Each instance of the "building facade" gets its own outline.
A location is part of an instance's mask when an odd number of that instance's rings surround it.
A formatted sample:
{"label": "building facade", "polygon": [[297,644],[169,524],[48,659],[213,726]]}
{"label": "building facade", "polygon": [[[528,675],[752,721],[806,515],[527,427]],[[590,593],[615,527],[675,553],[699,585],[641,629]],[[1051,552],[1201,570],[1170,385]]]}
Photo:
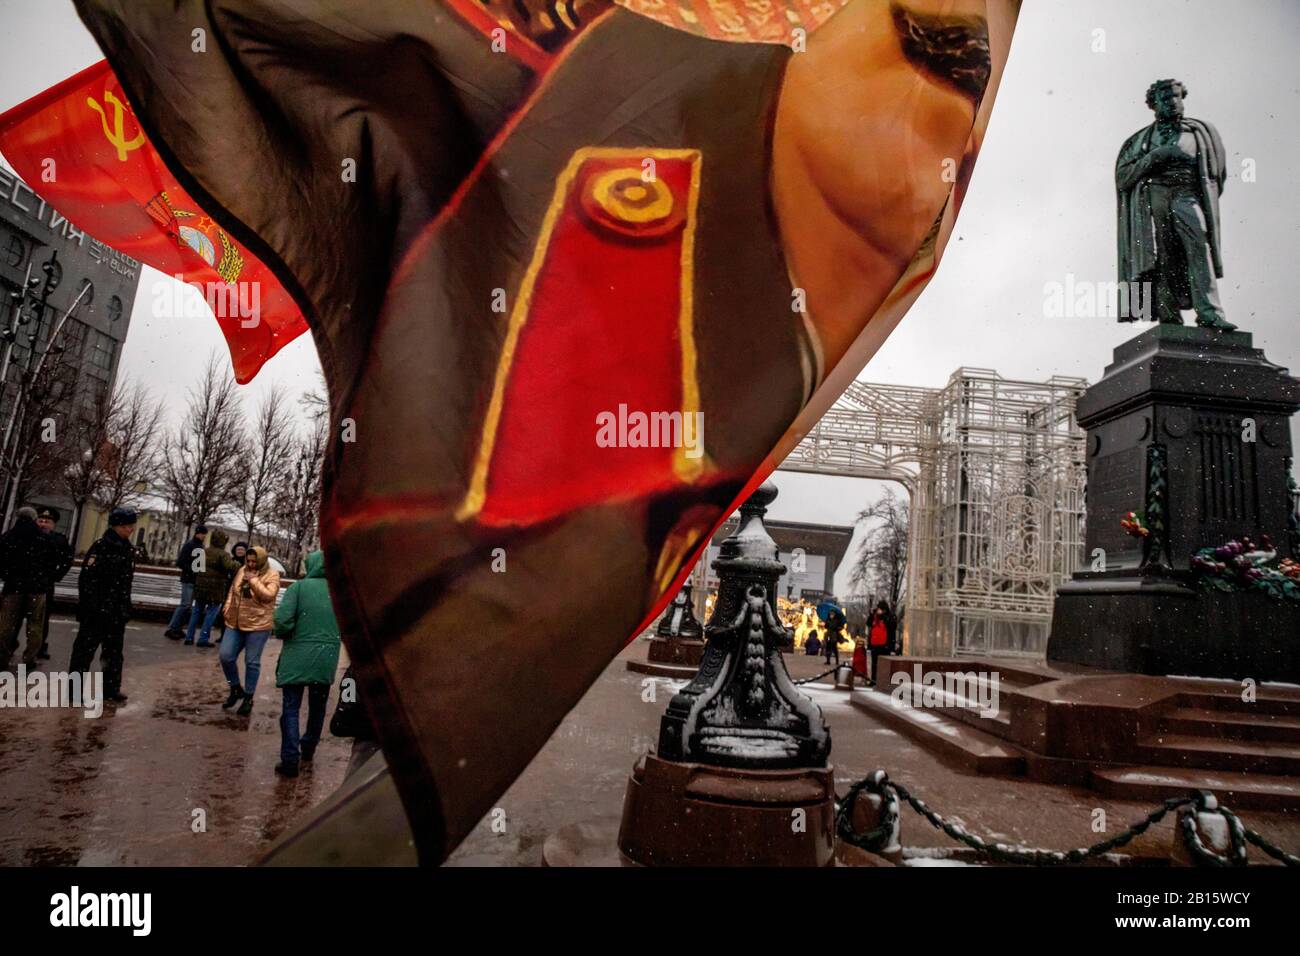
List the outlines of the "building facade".
{"label": "building facade", "polygon": [[[65,533],[71,522],[72,504],[57,486],[58,457],[92,451],[70,447],[68,421],[93,409],[112,390],[142,269],[141,264],[82,232],[8,169],[0,166],[0,439],[8,443],[0,449],[1,508],[17,503],[53,504],[65,512],[61,524]],[[30,382],[37,367],[58,383],[54,408],[25,399],[24,382]],[[59,448],[43,456],[44,469],[15,467],[17,445],[41,440]],[[60,325],[60,319],[71,308],[68,318]]]}
{"label": "building facade", "polygon": [[[779,548],[779,560],[787,569],[778,582],[778,596],[790,600],[800,599],[814,603],[834,595],[834,577],[856,530],[851,526],[829,525],[771,519],[767,518],[763,523]],[[737,530],[737,518],[733,516],[726,521],[713,536],[703,560],[705,589],[716,590],[719,578],[711,563],[718,557],[721,543]]]}

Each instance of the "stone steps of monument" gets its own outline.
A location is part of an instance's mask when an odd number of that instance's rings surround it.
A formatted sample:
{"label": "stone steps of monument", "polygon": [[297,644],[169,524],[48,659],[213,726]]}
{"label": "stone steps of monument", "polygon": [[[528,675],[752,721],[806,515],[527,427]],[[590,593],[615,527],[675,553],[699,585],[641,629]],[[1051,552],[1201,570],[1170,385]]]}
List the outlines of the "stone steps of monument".
{"label": "stone steps of monument", "polygon": [[882,661],[888,661],[895,672],[900,670],[915,681],[918,667],[922,676],[932,672],[940,673],[957,672],[983,674],[997,673],[1002,687],[1027,688],[1060,676],[1038,662],[1014,658],[972,657],[958,658],[937,658],[917,657],[881,658]]}
{"label": "stone steps of monument", "polygon": [[1300,694],[1260,693],[1255,700],[1248,702],[1241,700],[1240,690],[1229,693],[1178,693],[1179,706],[1213,711],[1217,713],[1228,712],[1238,715],[1271,715],[1300,718]]}
{"label": "stone steps of monument", "polygon": [[853,705],[875,717],[883,723],[968,771],[984,774],[1007,775],[1024,775],[1025,759],[1022,752],[998,736],[979,730],[963,721],[953,719],[930,708],[915,708],[909,705],[897,706],[887,692],[861,688],[851,693],[850,700]]}
{"label": "stone steps of monument", "polygon": [[1248,740],[1288,742],[1300,745],[1300,717],[1275,714],[1254,714],[1231,711],[1208,711],[1202,708],[1180,707],[1161,715],[1156,729],[1165,734]]}
{"label": "stone steps of monument", "polygon": [[[903,699],[914,703],[916,693],[920,693],[923,709],[980,728],[986,728],[997,736],[1006,737],[1011,723],[1011,706],[1007,706],[1009,697],[1014,697],[1018,691],[1029,685],[1021,684],[1010,685],[1000,678],[998,690],[998,706],[995,712],[985,715],[980,697],[992,704],[993,699],[989,687],[989,677],[976,677],[974,685],[968,684],[961,689],[930,688],[911,682],[906,686],[914,689]],[[887,694],[896,692],[900,688],[890,687],[884,690]]]}
{"label": "stone steps of monument", "polygon": [[[996,735],[1004,737],[1011,724],[1010,709],[1004,706],[1005,701],[1000,701],[997,711],[986,716],[983,712],[978,698],[971,698],[961,695],[945,695],[945,702],[937,707],[926,707],[925,709],[940,713],[950,719],[957,720],[975,727],[987,727]],[[1005,695],[1005,688],[1001,693]]]}
{"label": "stone steps of monument", "polygon": [[1251,809],[1280,810],[1300,810],[1300,779],[1293,777],[1156,766],[1127,766],[1091,770],[1090,786],[1099,793],[1119,799],[1158,801],[1187,794],[1191,790],[1207,789],[1213,792],[1222,804],[1235,811]]}
{"label": "stone steps of monument", "polygon": [[973,702],[970,706],[961,706],[955,705],[910,707],[914,711],[937,716],[948,722],[972,728],[975,733],[987,735],[1005,743],[1011,744],[1010,717],[1006,710],[1000,710],[997,714],[986,717],[981,717]]}
{"label": "stone steps of monument", "polygon": [[1300,747],[1286,742],[1228,739],[1181,735],[1167,735],[1146,738],[1138,742],[1137,752],[1140,759],[1163,765],[1189,767],[1214,770],[1218,769],[1254,773],[1300,776]]}

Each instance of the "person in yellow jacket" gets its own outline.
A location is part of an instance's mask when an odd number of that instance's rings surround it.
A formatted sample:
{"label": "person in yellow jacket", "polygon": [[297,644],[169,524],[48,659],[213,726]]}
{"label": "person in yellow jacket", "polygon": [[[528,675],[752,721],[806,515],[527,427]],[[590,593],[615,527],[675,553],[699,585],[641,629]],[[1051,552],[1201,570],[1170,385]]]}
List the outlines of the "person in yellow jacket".
{"label": "person in yellow jacket", "polygon": [[[223,606],[223,613],[227,629],[220,646],[219,659],[231,691],[222,706],[226,710],[238,703],[237,715],[246,716],[251,712],[260,670],[260,659],[272,629],[277,596],[280,589],[280,575],[271,567],[265,547],[251,547],[246,554],[244,564],[235,575]],[[240,683],[237,659],[242,650],[245,657],[244,681]]]}

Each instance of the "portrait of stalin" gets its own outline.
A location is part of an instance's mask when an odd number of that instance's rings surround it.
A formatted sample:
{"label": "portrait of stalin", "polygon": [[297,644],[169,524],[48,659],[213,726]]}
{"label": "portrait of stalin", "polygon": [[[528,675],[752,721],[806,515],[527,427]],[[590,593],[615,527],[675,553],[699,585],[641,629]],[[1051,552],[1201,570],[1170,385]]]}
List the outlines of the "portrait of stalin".
{"label": "portrait of stalin", "polygon": [[[420,844],[433,857],[472,827],[664,594],[758,469],[798,440],[801,415],[820,414],[853,378],[927,280],[955,216],[987,121],[980,106],[1000,74],[1019,4],[1011,0],[625,0],[619,2],[179,0],[166,22],[128,0],[76,0],[147,131],[188,193],[271,268],[304,310],[329,384],[332,427],[320,529],[341,626]],[[596,417],[620,408],[703,416],[703,454],[670,447],[598,447]],[[483,734],[503,699],[535,716],[521,734]],[[476,672],[491,654],[509,654],[511,671],[487,689]],[[203,57],[188,52],[196,26],[214,37]],[[430,648],[462,644],[470,629],[475,654],[436,654]]]}

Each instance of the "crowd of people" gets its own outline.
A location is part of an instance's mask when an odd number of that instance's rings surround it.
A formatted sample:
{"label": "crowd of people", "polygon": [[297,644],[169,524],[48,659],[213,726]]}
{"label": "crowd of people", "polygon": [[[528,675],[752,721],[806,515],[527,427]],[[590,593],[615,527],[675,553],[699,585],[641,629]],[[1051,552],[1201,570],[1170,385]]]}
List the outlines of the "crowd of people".
{"label": "crowd of people", "polygon": [[[316,551],[305,557],[305,577],[289,586],[281,597],[281,578],[266,549],[240,540],[227,552],[228,533],[201,523],[178,551],[176,565],[180,573],[181,598],[164,632],[165,637],[198,648],[218,648],[218,660],[229,691],[221,707],[243,717],[252,714],[264,650],[272,634],[284,642],[277,666],[276,685],[281,691],[281,758],[274,771],[284,777],[298,776],[302,762],[311,763],[323,731],[329,695],[339,663],[341,640],[325,578],[323,553]],[[304,695],[308,701],[307,732],[301,733],[301,712]],[[243,675],[238,664],[243,657]]]}
{"label": "crowd of people", "polygon": [[[326,580],[324,556],[319,550],[306,555],[304,576],[282,591],[281,578],[266,549],[240,540],[227,552],[228,533],[199,523],[176,557],[182,593],[164,632],[166,638],[199,648],[219,648],[217,657],[228,693],[219,706],[246,718],[252,713],[264,649],[272,635],[283,641],[275,678],[282,695],[280,760],[274,771],[284,777],[298,777],[302,763],[311,763],[323,732],[330,689],[339,665],[341,639]],[[21,661],[31,670],[50,657],[46,643],[55,587],[74,564],[73,547],[55,528],[60,516],[55,508],[19,508],[12,527],[0,535],[0,669],[9,669],[24,623],[27,637]],[[122,690],[126,625],[133,613],[132,590],[138,553],[132,542],[139,516],[129,507],[111,511],[106,531],[87,549],[78,578],[77,629],[69,663],[69,672],[88,672],[97,653],[100,657],[105,701],[121,705],[129,698]],[[301,714],[304,696],[307,702],[307,726],[302,733]]]}
{"label": "crowd of people", "polygon": [[854,646],[851,667],[855,675],[863,678],[868,686],[875,686],[879,656],[899,653],[897,620],[887,601],[881,600],[869,615],[864,635],[851,638],[845,635],[846,622],[842,613],[831,611],[823,622],[824,629],[811,628],[804,639],[804,652],[809,656],[823,655],[827,665],[840,663],[839,648],[841,644],[852,642]]}
{"label": "crowd of people", "polygon": [[[200,649],[215,648],[228,694],[219,706],[245,718],[252,714],[263,653],[272,635],[283,641],[275,679],[282,696],[280,761],[274,769],[281,776],[297,777],[302,763],[311,763],[323,733],[329,694],[339,664],[341,640],[325,576],[324,556],[319,550],[306,556],[304,576],[282,591],[281,577],[265,548],[239,540],[227,551],[230,538],[226,531],[200,523],[176,554],[181,596],[163,632],[167,639]],[[73,565],[73,550],[66,537],[54,530],[60,516],[55,508],[19,508],[13,527],[0,536],[0,669],[9,667],[25,622],[27,640],[21,661],[30,669],[49,657],[46,641],[55,585]],[[125,627],[132,614],[132,586],[138,553],[132,542],[138,517],[131,508],[117,508],[109,515],[108,528],[86,553],[78,580],[77,630],[69,664],[71,672],[87,672],[97,652],[100,656],[106,702],[123,703],[128,697],[122,690]],[[870,685],[875,683],[879,655],[899,652],[896,619],[887,602],[882,601],[871,611],[864,636],[846,638],[844,614],[833,612],[804,636],[804,652],[839,664],[839,645],[853,641],[852,670]],[[340,703],[335,720],[359,710],[354,701]],[[364,740],[373,735],[357,730],[337,734]],[[303,700],[307,703],[306,732],[301,729]]]}

